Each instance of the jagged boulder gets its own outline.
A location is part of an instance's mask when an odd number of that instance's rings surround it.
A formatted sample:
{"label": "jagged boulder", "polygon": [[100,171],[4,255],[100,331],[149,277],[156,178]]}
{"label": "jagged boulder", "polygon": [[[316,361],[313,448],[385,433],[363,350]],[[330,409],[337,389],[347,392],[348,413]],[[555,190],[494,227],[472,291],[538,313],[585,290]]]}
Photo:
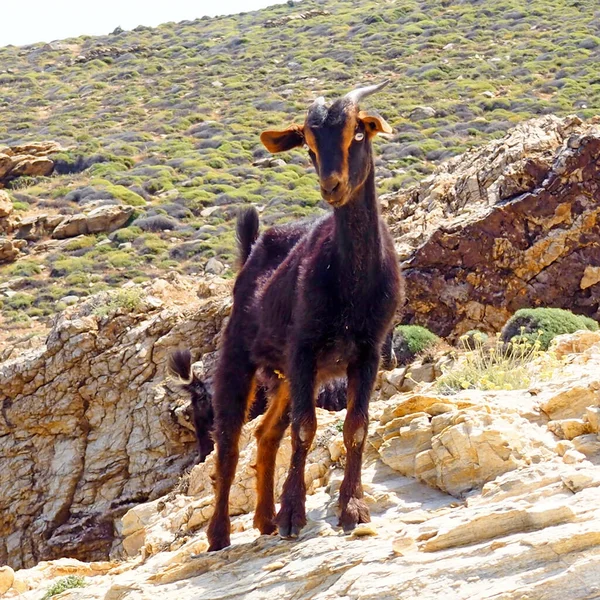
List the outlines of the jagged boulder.
{"label": "jagged boulder", "polygon": [[577,117],[545,117],[517,125],[507,136],[449,161],[440,167],[420,185],[400,195],[384,198],[385,211],[401,257],[404,261],[407,284],[407,302],[404,315],[406,321],[424,325],[443,336],[458,336],[471,329],[498,331],[512,313],[520,308],[540,305],[570,309],[575,312],[597,317],[600,292],[600,151],[600,128],[596,122],[584,123]]}

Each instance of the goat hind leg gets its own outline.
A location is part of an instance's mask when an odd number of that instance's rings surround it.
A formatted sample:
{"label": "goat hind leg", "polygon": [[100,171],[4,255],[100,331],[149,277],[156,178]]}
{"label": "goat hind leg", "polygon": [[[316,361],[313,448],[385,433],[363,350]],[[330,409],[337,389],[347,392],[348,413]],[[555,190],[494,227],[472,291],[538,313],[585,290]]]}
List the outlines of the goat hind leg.
{"label": "goat hind leg", "polygon": [[238,369],[235,374],[230,373],[217,375],[215,399],[215,423],[214,436],[216,447],[215,500],[215,509],[207,531],[209,543],[209,551],[216,551],[230,545],[229,495],[239,456],[239,440],[246,413],[247,403],[253,399],[255,392],[254,370],[250,367],[242,371],[237,363]]}
{"label": "goat hind leg", "polygon": [[271,401],[262,421],[256,431],[257,445],[256,471],[257,475],[257,502],[253,525],[263,534],[270,535],[276,531],[275,517],[274,488],[274,475],[277,452],[282,438],[290,422],[289,403],[289,385],[286,381],[282,381]]}

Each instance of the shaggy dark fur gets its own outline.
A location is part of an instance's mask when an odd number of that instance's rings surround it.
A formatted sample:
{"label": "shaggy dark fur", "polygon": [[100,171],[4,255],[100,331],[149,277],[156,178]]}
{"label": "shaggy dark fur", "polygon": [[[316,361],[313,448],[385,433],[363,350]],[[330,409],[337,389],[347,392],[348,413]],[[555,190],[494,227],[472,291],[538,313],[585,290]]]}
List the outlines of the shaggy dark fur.
{"label": "shaggy dark fur", "polygon": [[[328,107],[320,100],[310,108],[304,125],[294,125],[283,131],[264,132],[260,139],[271,152],[288,150],[306,143],[320,181],[322,197],[334,208],[333,213],[311,224],[297,223],[269,229],[257,240],[235,282],[232,314],[225,331],[215,382],[215,437],[216,445],[215,510],[208,529],[209,550],[218,550],[230,544],[229,494],[239,455],[239,437],[250,402],[255,398],[257,386],[266,385],[272,398],[257,433],[257,503],[254,524],[264,535],[278,530],[282,537],[296,537],[306,523],[304,470],[306,458],[316,431],[315,399],[318,386],[338,377],[348,378],[348,410],[344,426],[344,440],[347,452],[345,475],[340,491],[340,524],[346,531],[371,518],[363,498],[360,471],[368,424],[368,405],[377,372],[383,343],[391,325],[402,292],[401,278],[391,236],[380,217],[376,195],[371,139],[376,133],[392,131],[380,116],[358,111],[358,98],[378,89],[377,85],[366,92],[352,93]],[[283,490],[280,512],[275,516],[273,485],[276,451],[288,424],[292,424],[292,460]],[[258,215],[251,217],[247,211],[237,223],[242,257],[248,252],[244,240],[252,240]]]}
{"label": "shaggy dark fur", "polygon": [[[189,350],[177,350],[169,356],[168,368],[171,375],[179,379],[181,388],[190,395],[193,419],[199,454],[199,463],[203,463],[214,448],[213,434],[214,416],[212,404],[212,396],[203,382],[192,372],[192,358]],[[339,411],[346,408],[347,385],[344,379],[326,383],[320,390],[317,399],[317,407],[331,411]],[[269,394],[269,389],[264,385],[257,388],[255,397],[250,406],[247,419],[252,420],[264,413],[267,409]]]}

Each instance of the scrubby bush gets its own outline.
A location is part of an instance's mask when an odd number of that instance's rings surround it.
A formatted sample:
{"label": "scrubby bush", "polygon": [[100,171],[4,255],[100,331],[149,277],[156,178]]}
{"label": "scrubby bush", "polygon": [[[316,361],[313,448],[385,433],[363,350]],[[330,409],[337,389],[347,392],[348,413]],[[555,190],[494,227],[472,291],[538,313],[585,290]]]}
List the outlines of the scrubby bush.
{"label": "scrubby bush", "polygon": [[97,306],[94,310],[94,314],[101,318],[108,316],[120,310],[127,312],[133,312],[140,308],[142,300],[142,294],[140,290],[135,287],[130,289],[122,289],[109,295],[106,302]]}
{"label": "scrubby bush", "polygon": [[460,337],[459,342],[459,347],[466,350],[473,350],[480,346],[485,345],[489,338],[488,334],[484,332],[477,330],[470,330]]}
{"label": "scrubby bush", "polygon": [[401,325],[395,328],[393,336],[393,346],[399,365],[406,365],[413,361],[417,355],[425,351],[429,348],[441,342],[439,337],[424,327],[416,325]]}
{"label": "scrubby bush", "polygon": [[69,589],[85,587],[86,583],[84,577],[71,575],[64,578],[62,578],[52,584],[43,597],[42,600],[47,600]]}
{"label": "scrubby bush", "polygon": [[556,336],[586,329],[594,331],[599,329],[598,323],[592,319],[585,316],[575,314],[567,310],[555,308],[531,308],[518,310],[505,325],[501,333],[501,340],[506,343],[517,341],[525,341],[532,344],[539,339],[541,350],[547,350],[551,342]]}
{"label": "scrubby bush", "polygon": [[550,378],[554,373],[559,363],[551,353],[545,352],[541,349],[540,333],[532,341],[522,340],[505,343],[500,340],[490,346],[489,342],[483,341],[473,336],[474,347],[466,351],[436,382],[436,387],[443,393],[453,393],[466,389],[495,390],[509,390],[526,389],[536,382]]}
{"label": "scrubby bush", "polygon": [[154,232],[177,229],[179,225],[178,221],[165,215],[155,215],[151,216],[137,218],[132,222],[132,226],[138,227],[142,230],[148,232]]}

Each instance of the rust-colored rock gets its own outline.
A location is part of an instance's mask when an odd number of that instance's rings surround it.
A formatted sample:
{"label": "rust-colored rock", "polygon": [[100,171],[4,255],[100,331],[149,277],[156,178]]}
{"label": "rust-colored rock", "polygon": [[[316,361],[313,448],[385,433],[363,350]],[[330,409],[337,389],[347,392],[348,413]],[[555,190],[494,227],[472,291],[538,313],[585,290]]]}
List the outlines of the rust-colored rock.
{"label": "rust-colored rock", "polygon": [[559,118],[547,116],[518,126],[504,138],[448,162],[417,187],[395,198],[388,198],[387,216],[398,243],[398,250],[405,263],[407,302],[404,315],[405,321],[423,324],[442,336],[457,336],[473,328],[498,331],[511,314],[522,307],[545,306],[565,308],[597,318],[600,299],[600,161],[600,127],[583,123],[576,117]]}

